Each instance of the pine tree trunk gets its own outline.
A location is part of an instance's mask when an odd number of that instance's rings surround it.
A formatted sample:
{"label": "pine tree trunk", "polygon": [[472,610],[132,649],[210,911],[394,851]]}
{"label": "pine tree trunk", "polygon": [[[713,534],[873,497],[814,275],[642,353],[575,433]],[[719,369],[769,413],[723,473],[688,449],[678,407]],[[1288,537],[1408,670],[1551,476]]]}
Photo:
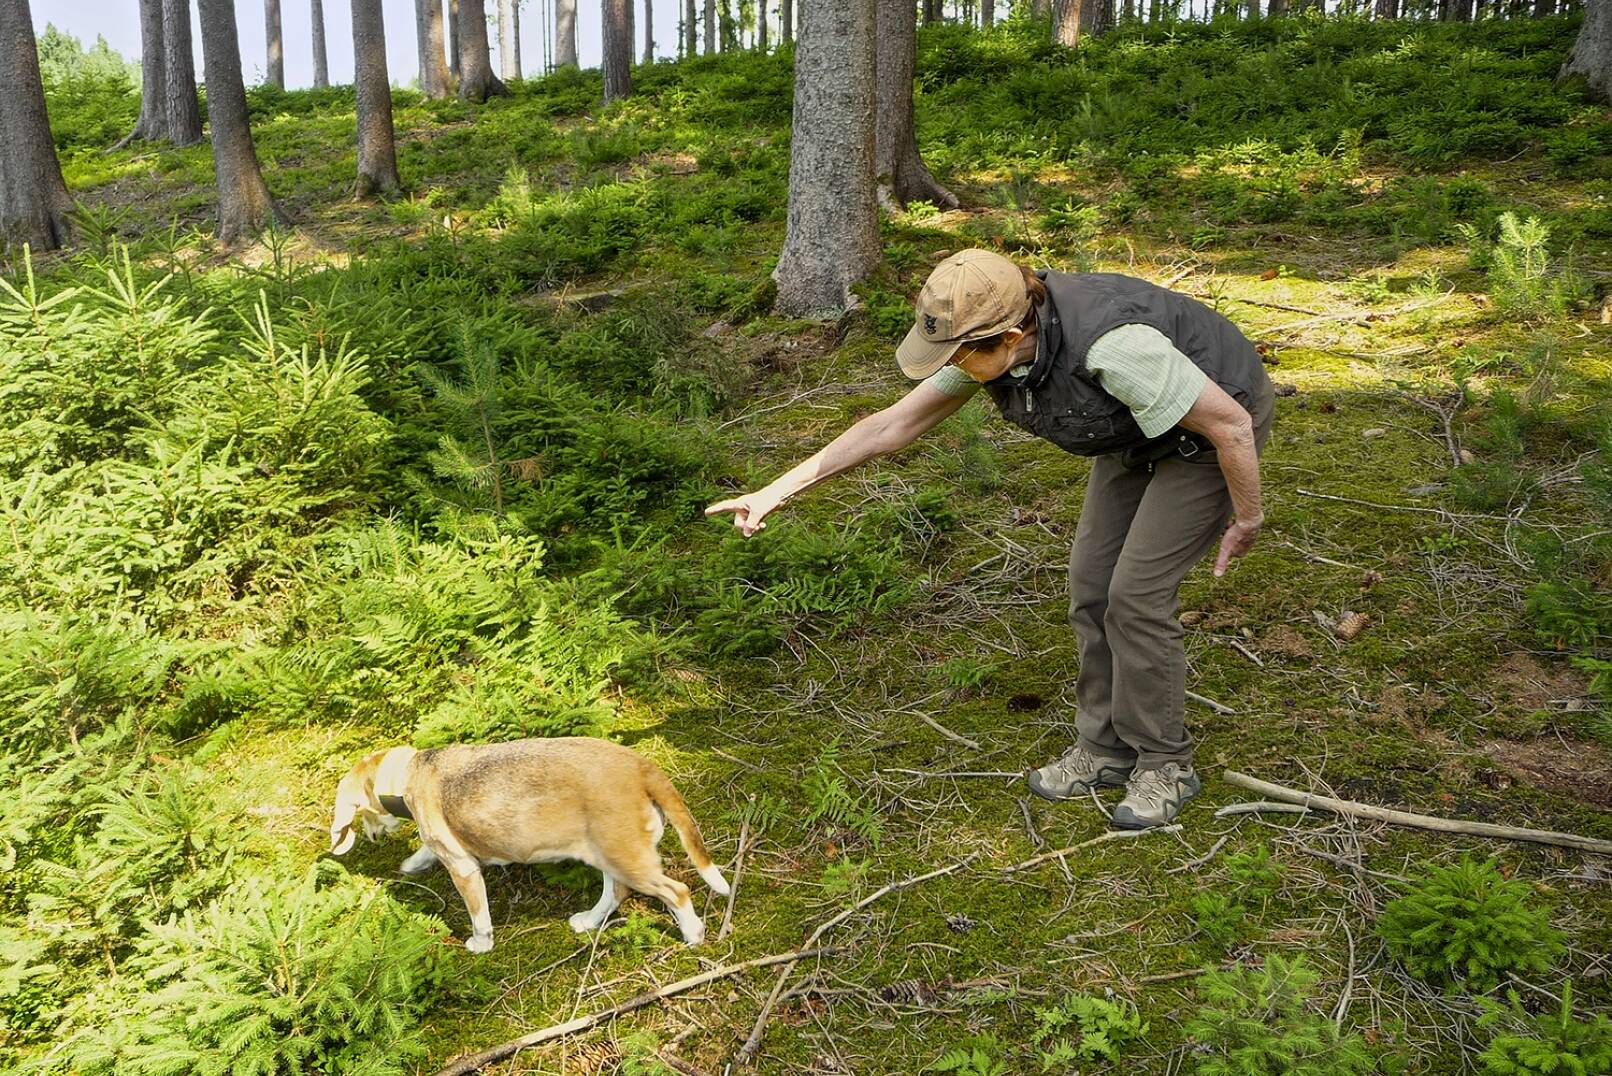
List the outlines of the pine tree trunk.
{"label": "pine tree trunk", "polygon": [[513,28],[513,45],[514,65],[518,77],[524,77],[521,73],[523,72],[521,44],[521,6],[519,0],[517,0],[513,10],[512,20]]}
{"label": "pine tree trunk", "polygon": [[1113,26],[1113,0],[1080,0],[1080,35],[1095,37],[1100,36]]}
{"label": "pine tree trunk", "polygon": [[1056,43],[1070,47],[1078,45],[1080,36],[1083,6],[1087,3],[1095,3],[1097,0],[1055,0],[1054,9],[1053,38]]}
{"label": "pine tree trunk", "polygon": [[1455,21],[1464,22],[1473,22],[1475,13],[1475,0],[1453,0],[1453,12]]}
{"label": "pine tree trunk", "polygon": [[507,81],[520,77],[514,62],[514,28],[514,0],[497,0],[498,47],[500,60],[500,77]]}
{"label": "pine tree trunk", "polygon": [[1398,18],[1398,0],[1376,0],[1374,16],[1379,20],[1393,20]]}
{"label": "pine tree trunk", "polygon": [[423,65],[425,76],[422,81],[422,91],[429,97],[435,99],[446,99],[453,91],[451,70],[445,58],[445,30],[442,0],[416,0],[423,17],[425,61]]}
{"label": "pine tree trunk", "polygon": [[1584,76],[1597,97],[1602,101],[1612,100],[1612,0],[1584,0],[1584,19],[1572,50],[1558,77],[1559,82],[1577,74]]}
{"label": "pine tree trunk", "polygon": [[836,316],[854,302],[850,286],[864,278],[878,262],[879,254],[873,163],[875,133],[875,9],[872,0],[814,0],[801,10],[800,38],[795,57],[795,84],[786,240],[773,276],[778,285],[777,310],[788,316]]}
{"label": "pine tree trunk", "polygon": [[1245,8],[1245,15],[1248,20],[1258,20],[1261,16],[1260,0],[1247,0]]}
{"label": "pine tree trunk", "polygon": [[448,66],[453,80],[457,80],[461,75],[460,58],[460,29],[459,0],[449,0],[447,29],[448,33]]}
{"label": "pine tree trunk", "polygon": [[265,0],[266,52],[266,83],[277,88],[284,89],[284,67],[281,4],[280,0]]}
{"label": "pine tree trunk", "polygon": [[168,137],[178,146],[192,145],[201,140],[203,131],[195,76],[189,0],[163,0],[164,42],[166,54],[164,100]]}
{"label": "pine tree trunk", "polygon": [[1541,18],[1548,17],[1556,13],[1556,0],[1534,0],[1532,16],[1536,18]]}
{"label": "pine tree trunk", "polygon": [[1041,18],[1046,17],[1052,13],[1054,5],[1053,0],[1032,0],[1032,15],[1037,18]]}
{"label": "pine tree trunk", "polygon": [[757,0],[757,48],[765,54],[769,48],[769,34],[767,0]]}
{"label": "pine tree trunk", "polygon": [[647,65],[654,63],[654,49],[655,45],[653,27],[653,17],[652,0],[644,0],[643,63]]}
{"label": "pine tree trunk", "polygon": [[605,103],[630,95],[632,91],[631,78],[632,33],[629,22],[629,12],[632,0],[602,0],[602,69]]}
{"label": "pine tree trunk", "polygon": [[480,104],[489,97],[508,95],[508,89],[492,71],[484,0],[459,0],[460,30],[460,82],[457,95],[464,100]]}
{"label": "pine tree trunk", "polygon": [[709,55],[717,52],[717,29],[716,0],[704,0],[703,15],[703,34],[704,54]]}
{"label": "pine tree trunk", "polygon": [[328,62],[322,0],[310,0],[312,39],[313,88],[325,88],[329,87]]}
{"label": "pine tree trunk", "polygon": [[197,0],[201,27],[208,114],[219,197],[219,241],[229,244],[255,233],[271,222],[283,219],[263,180],[251,133],[241,68],[234,0]]}
{"label": "pine tree trunk", "polygon": [[915,138],[913,88],[916,45],[916,10],[911,0],[876,0],[876,61],[877,99],[875,169],[877,181],[891,199],[903,206],[912,201],[927,201],[946,208],[957,207],[957,197],[935,180],[918,152]]}
{"label": "pine tree trunk", "polygon": [[362,199],[395,193],[401,185],[397,170],[391,95],[388,77],[382,0],[351,0],[358,141],[357,196]]}
{"label": "pine tree trunk", "polygon": [[794,41],[794,17],[793,0],[780,0],[780,41],[786,44]]}
{"label": "pine tree trunk", "polygon": [[35,251],[55,249],[71,242],[69,215],[74,206],[65,186],[50,129],[28,0],[0,0],[0,85],[6,89],[4,107],[0,107],[0,171],[5,178],[0,191],[0,237],[11,243],[28,244]]}
{"label": "pine tree trunk", "polygon": [[737,21],[733,12],[731,0],[720,0],[719,29],[720,47],[722,52],[730,52],[735,50],[737,46]]}
{"label": "pine tree trunk", "polygon": [[132,131],[113,148],[119,148],[136,139],[162,140],[168,137],[168,122],[165,102],[167,49],[163,23],[162,0],[139,0],[142,78],[140,111]]}
{"label": "pine tree trunk", "polygon": [[941,0],[922,0],[923,20],[924,25],[929,25],[940,20],[943,16]]}
{"label": "pine tree trunk", "polygon": [[981,5],[981,21],[984,28],[988,29],[994,27],[995,17],[995,5],[994,0],[982,0]]}
{"label": "pine tree trunk", "polygon": [[690,58],[698,54],[698,6],[696,0],[684,0],[684,13],[682,30],[683,34],[683,53],[686,58]]}
{"label": "pine tree trunk", "polygon": [[555,9],[556,67],[578,67],[577,40],[576,26],[577,0],[556,0]]}

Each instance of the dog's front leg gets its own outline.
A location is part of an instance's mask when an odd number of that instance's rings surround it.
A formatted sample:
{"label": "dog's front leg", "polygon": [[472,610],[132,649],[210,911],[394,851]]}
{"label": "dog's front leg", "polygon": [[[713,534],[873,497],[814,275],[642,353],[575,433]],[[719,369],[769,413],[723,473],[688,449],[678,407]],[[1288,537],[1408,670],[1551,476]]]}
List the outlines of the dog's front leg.
{"label": "dog's front leg", "polygon": [[401,863],[399,868],[400,872],[406,875],[417,875],[425,872],[439,861],[437,855],[428,847],[423,844],[420,848]]}
{"label": "dog's front leg", "polygon": [[455,886],[465,903],[469,914],[473,930],[471,937],[466,940],[466,949],[474,953],[484,953],[493,947],[492,926],[487,902],[484,878],[479,865],[475,860],[468,857],[447,862],[447,866]]}

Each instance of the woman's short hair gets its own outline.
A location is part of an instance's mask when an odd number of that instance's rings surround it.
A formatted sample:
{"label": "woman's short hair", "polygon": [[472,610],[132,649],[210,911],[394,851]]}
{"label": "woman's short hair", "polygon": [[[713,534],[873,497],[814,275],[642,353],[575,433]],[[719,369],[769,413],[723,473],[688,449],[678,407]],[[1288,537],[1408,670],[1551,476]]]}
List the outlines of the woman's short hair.
{"label": "woman's short hair", "polygon": [[[1027,313],[1015,327],[1021,329],[1026,328],[1034,322],[1036,311],[1047,299],[1047,287],[1034,271],[1022,265],[1017,265],[1023,277],[1025,289],[1031,305]],[[988,350],[997,346],[1005,335],[1005,331],[981,339],[968,341],[969,349]]]}

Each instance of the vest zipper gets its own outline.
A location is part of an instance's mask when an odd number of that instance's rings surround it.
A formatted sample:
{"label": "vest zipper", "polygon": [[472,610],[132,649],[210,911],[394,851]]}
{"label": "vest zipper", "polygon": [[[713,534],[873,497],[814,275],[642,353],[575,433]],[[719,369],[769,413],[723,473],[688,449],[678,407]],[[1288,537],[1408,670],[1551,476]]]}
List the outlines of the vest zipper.
{"label": "vest zipper", "polygon": [[1034,399],[1032,390],[1027,387],[1023,389],[1025,399],[1025,409],[1026,413],[1033,413],[1034,409]]}

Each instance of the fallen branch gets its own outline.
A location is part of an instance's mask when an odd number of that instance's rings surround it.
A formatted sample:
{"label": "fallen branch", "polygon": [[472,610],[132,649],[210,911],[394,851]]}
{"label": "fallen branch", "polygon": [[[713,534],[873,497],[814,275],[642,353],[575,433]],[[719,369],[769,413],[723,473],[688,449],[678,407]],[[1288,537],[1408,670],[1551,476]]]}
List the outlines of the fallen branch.
{"label": "fallen branch", "polygon": [[1306,793],[1271,783],[1228,769],[1222,777],[1229,784],[1254,791],[1278,802],[1431,831],[1523,841],[1576,849],[1601,854],[1612,854],[1612,841],[1595,839],[1573,834],[1424,815]]}
{"label": "fallen branch", "polygon": [[719,941],[725,938],[731,930],[731,922],[738,888],[743,875],[744,859],[748,834],[749,820],[747,816],[742,822],[735,859],[734,874],[730,886],[723,917],[715,939]]}
{"label": "fallen branch", "polygon": [[1003,868],[1003,873],[1017,873],[1052,859],[1056,859],[1091,846],[1110,841],[1136,838],[1155,833],[1179,832],[1181,827],[1178,823],[1141,830],[1111,830],[1073,846],[1040,854],[1022,862]]}
{"label": "fallen branch", "polygon": [[980,744],[949,729],[921,711],[908,709],[898,711],[918,718],[927,725],[944,736],[972,750],[980,750]]}
{"label": "fallen branch", "polygon": [[551,1026],[458,1060],[439,1070],[435,1076],[463,1076],[510,1056],[523,1049],[589,1029],[668,997],[683,993],[712,981],[733,976],[749,969],[793,962],[834,951],[827,948],[803,951],[799,950],[762,957],[731,966],[722,966],[669,984],[654,991],[642,994],[613,1007]]}
{"label": "fallen branch", "polygon": [[1216,810],[1214,817],[1219,818],[1258,813],[1273,813],[1306,814],[1310,812],[1310,807],[1289,803],[1279,803],[1267,801],[1257,801],[1227,805]]}
{"label": "fallen branch", "polygon": [[1188,861],[1176,867],[1170,868],[1165,873],[1179,873],[1192,870],[1205,864],[1214,857],[1229,840],[1229,835],[1224,835],[1217,840],[1204,855]]}
{"label": "fallen branch", "polygon": [[1234,708],[1188,690],[1185,694],[1186,698],[1197,702],[1222,715],[1231,715],[1236,713]]}
{"label": "fallen branch", "polygon": [[1024,776],[1023,771],[948,771],[934,772],[901,768],[885,768],[879,772],[906,774],[930,779],[947,778],[1018,778]]}
{"label": "fallen branch", "polygon": [[784,958],[785,965],[764,1004],[749,1035],[735,1056],[736,1064],[747,1065],[759,1049],[766,1025],[795,963],[823,951],[810,949],[823,934],[889,893],[900,891],[929,880],[956,872],[970,865],[981,853],[975,852],[950,866],[899,882],[890,883],[818,926],[808,938],[799,954],[793,959]]}

